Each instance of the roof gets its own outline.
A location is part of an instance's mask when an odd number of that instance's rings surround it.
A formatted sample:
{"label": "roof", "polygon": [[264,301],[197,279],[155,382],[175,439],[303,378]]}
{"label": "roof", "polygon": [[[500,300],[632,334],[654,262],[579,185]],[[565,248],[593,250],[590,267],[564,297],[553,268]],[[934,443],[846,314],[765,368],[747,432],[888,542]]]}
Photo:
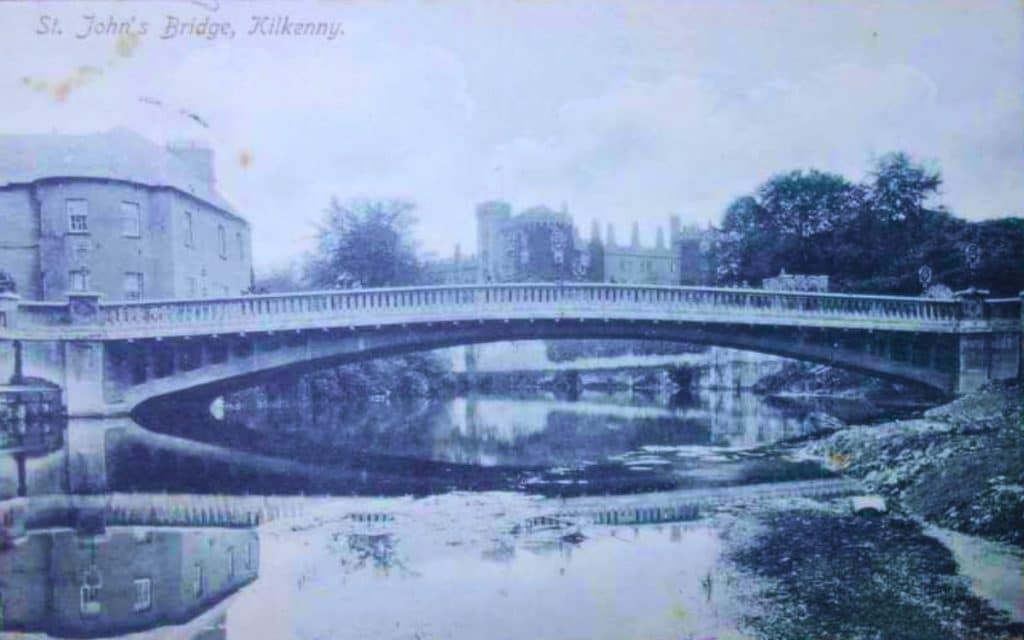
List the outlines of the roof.
{"label": "roof", "polygon": [[232,215],[240,217],[233,207],[188,163],[165,148],[127,129],[117,128],[106,132],[82,135],[46,134],[0,135],[0,188],[55,178],[85,178],[119,180],[155,187],[172,188],[193,196]]}

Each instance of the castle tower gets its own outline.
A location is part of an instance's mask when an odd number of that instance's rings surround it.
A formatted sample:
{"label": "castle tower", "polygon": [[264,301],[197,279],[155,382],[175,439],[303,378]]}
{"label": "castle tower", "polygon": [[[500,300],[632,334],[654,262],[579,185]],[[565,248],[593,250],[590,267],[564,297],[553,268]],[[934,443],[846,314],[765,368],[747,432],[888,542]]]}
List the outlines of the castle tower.
{"label": "castle tower", "polygon": [[511,208],[509,204],[503,201],[489,201],[478,204],[476,208],[477,226],[478,268],[477,279],[481,282],[496,280],[499,269],[500,254],[499,239],[499,230],[511,217]]}

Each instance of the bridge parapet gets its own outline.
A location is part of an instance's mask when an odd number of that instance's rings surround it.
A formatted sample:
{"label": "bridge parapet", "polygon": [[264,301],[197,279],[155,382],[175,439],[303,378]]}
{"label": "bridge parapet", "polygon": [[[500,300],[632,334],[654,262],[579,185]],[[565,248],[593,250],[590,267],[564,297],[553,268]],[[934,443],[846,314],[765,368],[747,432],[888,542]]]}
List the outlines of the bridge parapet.
{"label": "bridge parapet", "polygon": [[1021,301],[1016,298],[965,301],[901,297],[693,287],[667,287],[581,283],[531,283],[341,290],[208,299],[95,303],[96,315],[83,316],[84,300],[75,299],[68,303],[19,302],[17,323],[0,328],[0,332],[24,339],[122,339],[427,322],[517,319],[640,319],[743,323],[748,324],[955,333],[971,324],[985,331],[995,322],[1012,331],[1020,331]]}

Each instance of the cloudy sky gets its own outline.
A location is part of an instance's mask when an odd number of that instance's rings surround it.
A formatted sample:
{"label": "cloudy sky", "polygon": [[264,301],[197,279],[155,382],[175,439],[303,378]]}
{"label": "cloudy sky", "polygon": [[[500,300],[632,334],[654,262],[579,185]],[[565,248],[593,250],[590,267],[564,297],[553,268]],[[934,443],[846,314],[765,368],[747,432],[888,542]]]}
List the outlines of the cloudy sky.
{"label": "cloudy sky", "polygon": [[[543,202],[558,209],[564,201],[584,231],[593,219],[618,225],[620,239],[637,219],[647,242],[670,212],[699,225],[717,220],[727,203],[781,170],[816,167],[860,179],[875,156],[898,149],[941,168],[946,179],[942,201],[963,217],[974,219],[1024,213],[1024,6],[1016,1],[933,2],[552,0],[356,0],[289,3],[199,0],[164,4],[123,2],[0,2],[0,129],[4,132],[91,132],[124,125],[158,141],[201,138],[215,148],[220,189],[253,223],[256,261],[263,266],[284,263],[310,246],[314,225],[330,197],[403,197],[417,202],[423,249],[448,256],[456,242],[474,251],[473,206],[480,200],[503,197],[518,209]],[[248,35],[253,15],[341,23],[340,37]],[[235,38],[163,37],[169,16],[184,22],[208,18],[232,23]],[[102,34],[80,38],[90,15],[149,24],[139,38]]]}

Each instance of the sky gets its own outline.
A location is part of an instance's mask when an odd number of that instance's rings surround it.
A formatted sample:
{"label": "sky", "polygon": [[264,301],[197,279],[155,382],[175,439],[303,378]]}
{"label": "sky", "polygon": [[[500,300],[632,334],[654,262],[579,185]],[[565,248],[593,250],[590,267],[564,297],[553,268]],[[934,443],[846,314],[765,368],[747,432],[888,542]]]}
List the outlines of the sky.
{"label": "sky", "polygon": [[[0,0],[0,133],[87,133],[125,126],[161,143],[191,138],[214,148],[219,189],[252,224],[254,257],[260,270],[286,264],[312,247],[317,223],[331,198],[403,198],[417,204],[417,236],[424,251],[448,257],[459,242],[464,254],[475,251],[474,206],[485,199],[505,199],[518,211],[533,205],[566,206],[585,235],[592,221],[615,224],[621,240],[635,219],[647,244],[671,213],[694,225],[718,221],[727,204],[778,172],[814,168],[861,180],[879,155],[899,149],[944,173],[942,203],[968,220],[1024,214],[1024,3],[1013,1],[922,2],[603,0],[323,0],[316,2],[13,2]],[[248,34],[256,16],[337,25],[337,35]],[[192,35],[163,36],[172,21],[230,23],[235,37]],[[96,23],[134,21],[134,35],[86,32],[90,14]]]}

